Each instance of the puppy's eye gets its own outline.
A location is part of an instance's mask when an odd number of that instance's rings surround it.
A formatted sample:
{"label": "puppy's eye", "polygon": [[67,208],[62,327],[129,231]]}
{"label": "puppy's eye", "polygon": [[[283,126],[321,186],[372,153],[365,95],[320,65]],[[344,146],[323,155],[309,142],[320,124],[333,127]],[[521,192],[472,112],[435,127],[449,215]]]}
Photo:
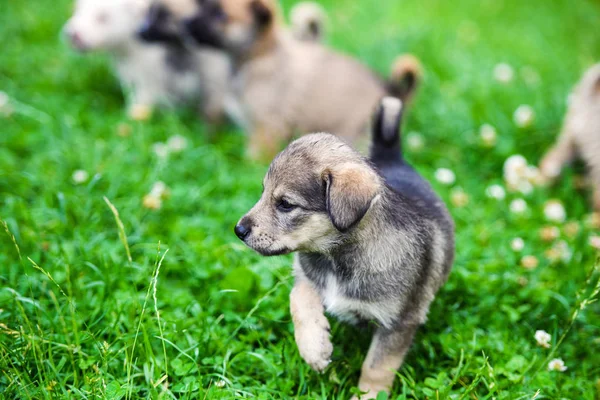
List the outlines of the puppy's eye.
{"label": "puppy's eye", "polygon": [[226,20],[226,15],[222,8],[217,4],[212,4],[210,5],[205,7],[207,15],[214,20],[217,21],[221,22]]}
{"label": "puppy's eye", "polygon": [[289,212],[296,208],[297,208],[297,206],[292,204],[286,200],[285,199],[281,199],[277,206],[278,210],[284,212]]}

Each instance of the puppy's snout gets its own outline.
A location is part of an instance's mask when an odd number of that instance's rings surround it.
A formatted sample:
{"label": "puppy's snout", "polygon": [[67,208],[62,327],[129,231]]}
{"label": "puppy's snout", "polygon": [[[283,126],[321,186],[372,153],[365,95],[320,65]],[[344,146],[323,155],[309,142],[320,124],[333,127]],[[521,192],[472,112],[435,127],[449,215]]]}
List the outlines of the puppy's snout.
{"label": "puppy's snout", "polygon": [[252,230],[252,226],[253,224],[251,220],[247,217],[244,217],[239,221],[234,230],[237,236],[243,241],[249,236]]}

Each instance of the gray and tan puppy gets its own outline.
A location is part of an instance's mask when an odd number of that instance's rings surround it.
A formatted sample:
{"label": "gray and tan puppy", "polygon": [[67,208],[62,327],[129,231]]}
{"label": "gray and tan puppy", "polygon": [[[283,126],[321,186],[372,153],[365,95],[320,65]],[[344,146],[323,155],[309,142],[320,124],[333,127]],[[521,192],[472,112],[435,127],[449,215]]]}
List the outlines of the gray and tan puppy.
{"label": "gray and tan puppy", "polygon": [[594,190],[593,204],[595,209],[600,211],[600,64],[596,64],[587,71],[572,93],[568,111],[563,126],[562,131],[556,143],[545,156],[540,165],[540,169],[543,175],[551,179],[557,179],[564,166],[579,157],[583,159],[588,167],[590,181]]}
{"label": "gray and tan puppy", "polygon": [[222,49],[232,58],[234,72],[233,81],[233,101],[230,108],[237,116],[237,120],[250,134],[249,154],[255,158],[269,159],[298,133],[325,131],[342,137],[352,144],[359,145],[365,139],[372,110],[385,95],[392,95],[406,101],[413,93],[420,75],[420,66],[414,57],[400,59],[394,63],[392,76],[389,81],[382,80],[357,60],[333,51],[319,44],[296,39],[285,29],[276,0],[202,0],[194,17],[186,21],[187,30],[197,43]]}
{"label": "gray and tan puppy", "polygon": [[398,132],[401,116],[401,101],[389,97],[384,99],[375,119],[370,160],[366,159],[335,136],[323,133],[307,135],[293,142],[273,160],[263,182],[264,190],[259,201],[236,225],[235,232],[251,249],[268,256],[296,252],[294,267],[295,283],[290,298],[296,341],[301,356],[315,371],[323,371],[330,362],[332,347],[326,311],[347,322],[374,321],[377,325],[362,371],[358,387],[367,394],[362,398],[375,398],[379,391],[390,391],[396,372],[401,365],[418,327],[425,322],[429,307],[436,293],[446,280],[451,269],[454,256],[454,225],[445,205],[428,184],[402,157]]}

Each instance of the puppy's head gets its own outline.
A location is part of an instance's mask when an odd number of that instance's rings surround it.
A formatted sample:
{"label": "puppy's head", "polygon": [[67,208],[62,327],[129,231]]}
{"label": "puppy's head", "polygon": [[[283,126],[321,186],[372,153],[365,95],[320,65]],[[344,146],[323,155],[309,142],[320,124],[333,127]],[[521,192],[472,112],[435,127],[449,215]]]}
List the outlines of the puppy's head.
{"label": "puppy's head", "polygon": [[237,54],[244,54],[252,51],[256,46],[260,46],[263,41],[268,40],[272,35],[278,20],[278,8],[276,0],[197,0],[198,6],[195,15],[184,22],[188,32],[198,44],[219,48]]}
{"label": "puppy's head", "polygon": [[249,247],[264,255],[278,255],[295,251],[316,252],[325,252],[344,239],[344,235],[361,221],[382,190],[383,184],[381,177],[358,153],[333,135],[327,134],[311,134],[303,137],[292,143],[274,159],[263,181],[263,192],[259,201],[236,225],[235,232]]}
{"label": "puppy's head", "polygon": [[79,51],[110,50],[121,46],[129,40],[135,39],[135,32],[142,21],[148,5],[146,0],[78,0],[75,4],[75,11],[73,15],[65,25],[63,31],[73,47]]}
{"label": "puppy's head", "polygon": [[143,40],[149,42],[157,42],[177,44],[181,44],[184,40],[186,33],[182,25],[182,21],[195,13],[196,9],[195,0],[155,0],[150,6],[143,23],[138,32],[139,37]]}
{"label": "puppy's head", "polygon": [[323,41],[326,35],[327,21],[327,15],[323,7],[318,3],[311,1],[304,1],[295,5],[290,12],[291,28],[292,32],[297,39],[306,41],[319,42]]}

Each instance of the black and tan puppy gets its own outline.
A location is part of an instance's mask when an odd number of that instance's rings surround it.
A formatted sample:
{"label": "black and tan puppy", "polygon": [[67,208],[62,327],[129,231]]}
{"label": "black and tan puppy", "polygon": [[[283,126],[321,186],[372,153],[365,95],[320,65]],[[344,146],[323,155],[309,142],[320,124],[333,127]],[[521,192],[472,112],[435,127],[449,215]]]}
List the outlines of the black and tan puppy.
{"label": "black and tan puppy", "polygon": [[185,23],[190,34],[200,45],[209,45],[223,50],[232,58],[234,74],[233,81],[233,96],[237,103],[237,118],[250,134],[250,155],[254,157],[270,158],[297,133],[327,131],[344,138],[351,143],[358,144],[366,135],[371,112],[385,95],[392,95],[407,101],[413,93],[420,73],[419,63],[412,57],[400,59],[394,64],[392,77],[389,82],[380,79],[371,71],[356,60],[326,48],[320,44],[299,40],[288,33],[284,26],[276,0],[199,0],[197,14]]}
{"label": "black and tan puppy", "polygon": [[367,394],[362,398],[374,398],[379,391],[389,391],[397,370],[401,365],[419,325],[425,322],[429,307],[436,293],[446,280],[451,269],[454,255],[454,224],[443,202],[433,191],[429,185],[402,157],[398,132],[401,116],[401,101],[388,97],[383,100],[374,122],[370,161],[364,158],[337,137],[324,133],[307,135],[293,142],[274,159],[263,182],[264,190],[259,201],[237,224],[234,231],[247,245],[261,254],[269,256],[296,252],[294,268],[295,282],[290,298],[296,341],[301,356],[315,371],[322,371],[329,364],[332,348],[326,311],[348,322],[373,321],[378,324],[363,367],[358,387]]}

